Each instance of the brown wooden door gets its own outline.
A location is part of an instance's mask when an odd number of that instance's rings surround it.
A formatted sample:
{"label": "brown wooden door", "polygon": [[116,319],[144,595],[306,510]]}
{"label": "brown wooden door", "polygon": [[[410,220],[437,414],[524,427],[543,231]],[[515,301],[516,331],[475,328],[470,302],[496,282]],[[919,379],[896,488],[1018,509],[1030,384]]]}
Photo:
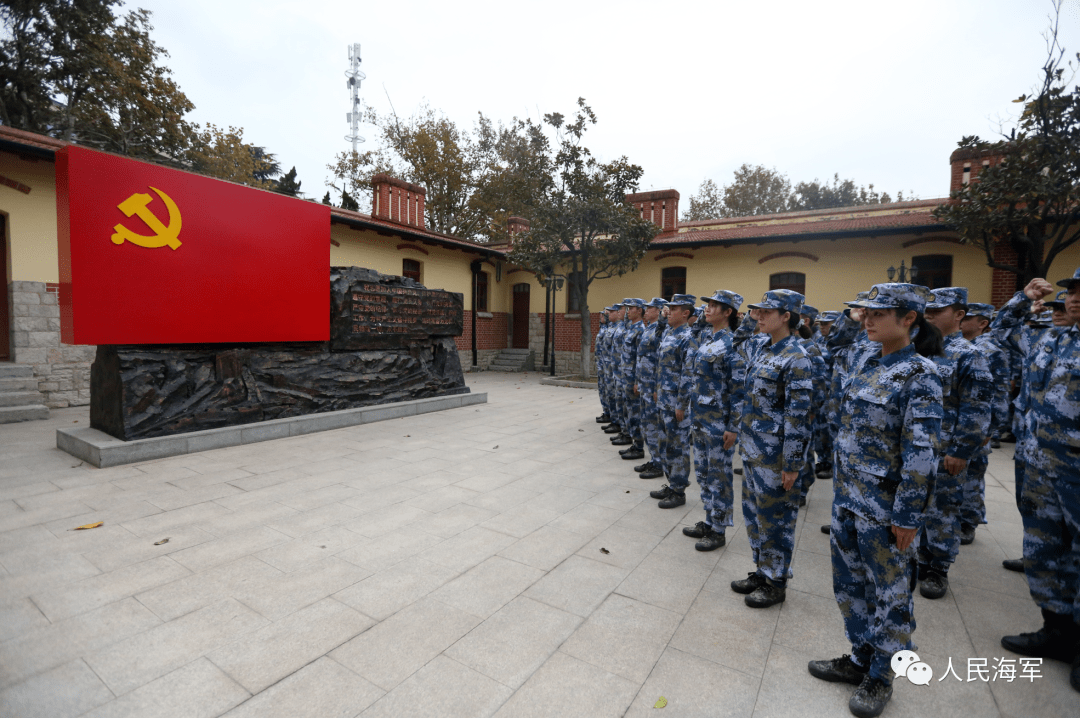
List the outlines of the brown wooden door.
{"label": "brown wooden door", "polygon": [[529,345],[529,321],[530,299],[530,284],[522,283],[513,286],[513,326],[512,331],[514,349],[527,349]]}
{"label": "brown wooden door", "polygon": [[9,300],[7,270],[7,247],[6,216],[0,213],[0,281],[0,319],[0,361],[10,360]]}

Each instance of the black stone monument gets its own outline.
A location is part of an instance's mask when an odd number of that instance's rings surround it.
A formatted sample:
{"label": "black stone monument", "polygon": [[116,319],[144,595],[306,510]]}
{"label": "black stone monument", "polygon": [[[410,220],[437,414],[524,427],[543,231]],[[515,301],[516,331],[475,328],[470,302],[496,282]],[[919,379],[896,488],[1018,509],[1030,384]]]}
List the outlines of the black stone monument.
{"label": "black stone monument", "polygon": [[322,342],[263,344],[155,345],[99,345],[91,371],[91,426],[122,440],[132,440],[421,398],[468,393],[453,337],[463,334],[463,295],[426,288],[413,280],[353,267],[330,268],[330,341]]}

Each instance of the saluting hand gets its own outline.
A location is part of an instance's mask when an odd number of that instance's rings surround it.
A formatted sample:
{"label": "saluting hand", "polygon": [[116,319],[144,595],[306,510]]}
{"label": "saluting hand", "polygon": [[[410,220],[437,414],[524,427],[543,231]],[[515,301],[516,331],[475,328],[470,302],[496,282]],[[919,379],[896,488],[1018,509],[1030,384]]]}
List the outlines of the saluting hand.
{"label": "saluting hand", "polygon": [[1054,289],[1052,285],[1043,278],[1035,278],[1030,281],[1024,290],[1024,294],[1033,301],[1039,300],[1053,293]]}

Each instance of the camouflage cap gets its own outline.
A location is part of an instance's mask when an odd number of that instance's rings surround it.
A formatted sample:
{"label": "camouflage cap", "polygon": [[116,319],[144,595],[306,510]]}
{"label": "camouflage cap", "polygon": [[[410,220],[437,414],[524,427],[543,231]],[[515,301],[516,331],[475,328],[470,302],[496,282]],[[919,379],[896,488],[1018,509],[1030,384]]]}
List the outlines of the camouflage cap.
{"label": "camouflage cap", "polygon": [[927,309],[943,309],[957,305],[961,305],[966,306],[968,302],[968,290],[964,287],[947,287],[932,290],[934,297],[933,301],[927,305]]}
{"label": "camouflage cap", "polygon": [[913,310],[921,314],[934,298],[934,294],[925,286],[906,283],[884,283],[873,286],[864,299],[858,299],[852,302],[846,302],[847,306],[870,309],[898,309]]}
{"label": "camouflage cap", "polygon": [[819,313],[817,320],[820,323],[834,323],[839,317],[842,312],[830,310]]}
{"label": "camouflage cap", "polygon": [[811,306],[804,303],[800,312],[800,314],[804,315],[809,316],[811,321],[813,321],[817,318],[819,314],[819,310]]}
{"label": "camouflage cap", "polygon": [[1065,298],[1067,295],[1067,290],[1060,290],[1055,296],[1053,300],[1045,300],[1043,305],[1048,307],[1052,310],[1063,311],[1065,304]]}
{"label": "camouflage cap", "polygon": [[1070,287],[1073,283],[1080,282],[1080,267],[1074,271],[1074,275],[1070,278],[1064,279],[1057,282],[1058,286],[1066,287],[1066,288]]}
{"label": "camouflage cap", "polygon": [[692,309],[696,303],[696,298],[694,295],[684,294],[676,294],[667,302],[668,306],[685,306]]}
{"label": "camouflage cap", "polygon": [[1048,310],[1037,314],[1031,315],[1028,321],[1031,326],[1048,327],[1052,326],[1053,323],[1052,312]]}
{"label": "camouflage cap", "polygon": [[618,311],[622,309],[621,305],[612,305],[610,306],[605,308],[605,311],[612,312]]}
{"label": "camouflage cap", "polygon": [[740,307],[745,299],[737,293],[727,290],[717,290],[711,297],[702,297],[702,302],[716,302],[728,305],[737,311]]}
{"label": "camouflage cap", "polygon": [[623,300],[623,306],[629,307],[633,307],[644,308],[645,304],[644,300],[640,298],[629,298]]}
{"label": "camouflage cap", "polygon": [[661,308],[667,305],[667,301],[660,297],[655,297],[645,304],[646,307],[652,307]]}
{"label": "camouflage cap", "polygon": [[978,316],[992,321],[995,312],[995,308],[992,304],[978,303],[969,303],[967,314],[969,316]]}
{"label": "camouflage cap", "polygon": [[785,289],[779,289],[766,292],[762,299],[759,303],[746,305],[750,308],[755,309],[776,309],[780,311],[799,314],[804,300],[804,295],[794,291]]}

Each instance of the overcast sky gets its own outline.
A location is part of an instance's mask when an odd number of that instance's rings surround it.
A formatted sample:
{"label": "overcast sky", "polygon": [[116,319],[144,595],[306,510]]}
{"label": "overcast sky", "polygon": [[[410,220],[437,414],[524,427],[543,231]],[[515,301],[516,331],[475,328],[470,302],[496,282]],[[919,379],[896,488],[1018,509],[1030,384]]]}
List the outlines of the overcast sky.
{"label": "overcast sky", "polygon": [[[155,40],[168,50],[175,79],[196,107],[189,120],[244,127],[246,139],[276,154],[285,170],[295,165],[305,194],[322,198],[328,173],[324,166],[348,148],[348,45],[362,45],[362,98],[379,110],[411,115],[424,102],[467,128],[480,112],[496,120],[573,111],[577,97],[586,97],[600,120],[586,135],[586,144],[605,160],[623,155],[645,168],[642,190],[676,188],[682,195],[682,210],[705,177],[724,185],[742,163],[761,164],[785,172],[793,182],[839,175],[893,194],[899,189],[926,199],[948,195],[948,157],[963,134],[995,138],[1001,125],[1011,128],[1018,106],[1010,101],[1036,85],[1045,57],[1050,0],[908,0],[898,3],[838,0],[670,2],[563,0],[523,3],[487,0],[384,2],[317,0],[140,0],[127,5],[152,10]],[[1080,0],[1065,0],[1060,36],[1071,57],[1080,49]],[[361,126],[370,147],[377,138],[374,126]]]}

